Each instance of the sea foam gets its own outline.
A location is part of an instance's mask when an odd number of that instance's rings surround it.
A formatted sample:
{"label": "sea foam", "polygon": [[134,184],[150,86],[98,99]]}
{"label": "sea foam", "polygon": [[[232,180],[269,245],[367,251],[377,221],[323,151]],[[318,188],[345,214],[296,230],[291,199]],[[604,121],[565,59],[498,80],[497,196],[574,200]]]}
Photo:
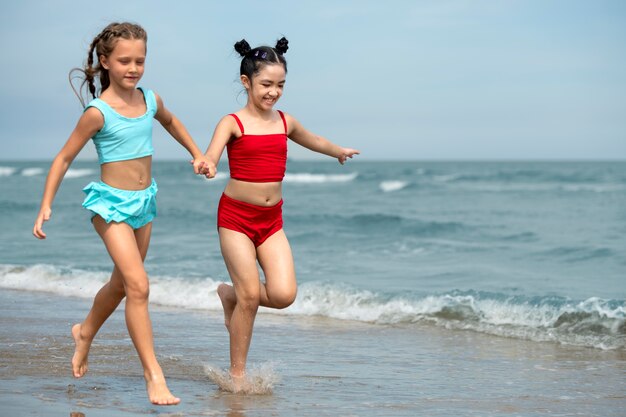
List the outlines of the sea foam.
{"label": "sea foam", "polygon": [[294,183],[313,183],[317,184],[322,183],[326,183],[349,182],[355,180],[358,176],[358,172],[354,172],[346,174],[324,174],[302,173],[285,174],[284,181]]}
{"label": "sea foam", "polygon": [[[283,310],[260,308],[260,313],[327,318],[356,321],[381,325],[407,325],[427,323],[454,330],[469,330],[498,336],[605,349],[626,349],[626,300],[608,300],[595,297],[579,300],[551,296],[535,297],[509,296],[505,294],[470,291],[453,291],[442,294],[419,295],[403,293],[387,294],[330,283],[310,282],[299,285],[297,302]],[[92,298],[109,277],[109,273],[57,268],[48,265],[22,266],[0,265],[0,288],[30,291],[44,291],[66,296]],[[184,278],[153,275],[150,279],[151,303],[181,308],[220,311],[222,307],[217,294],[217,287],[222,282],[208,278]]]}
{"label": "sea foam", "polygon": [[14,174],[17,170],[17,168],[5,166],[0,166],[0,177],[6,176],[10,176]]}
{"label": "sea foam", "polygon": [[96,173],[96,171],[92,169],[74,169],[70,168],[65,174],[65,178],[78,178],[87,176],[92,175]]}
{"label": "sea foam", "polygon": [[37,176],[42,174],[46,171],[42,168],[34,167],[36,168],[26,168],[21,171],[21,175],[26,177]]}
{"label": "sea foam", "polygon": [[406,187],[410,184],[408,181],[384,181],[379,184],[380,189],[385,192],[391,192],[400,190]]}

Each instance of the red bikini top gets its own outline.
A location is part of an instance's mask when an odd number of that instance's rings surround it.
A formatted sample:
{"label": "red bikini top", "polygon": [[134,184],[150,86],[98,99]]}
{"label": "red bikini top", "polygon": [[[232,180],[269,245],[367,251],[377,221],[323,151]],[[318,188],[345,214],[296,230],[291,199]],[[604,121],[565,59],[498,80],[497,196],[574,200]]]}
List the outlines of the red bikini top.
{"label": "red bikini top", "polygon": [[227,151],[231,178],[243,181],[254,182],[282,182],[286,170],[287,150],[287,124],[283,113],[278,110],[286,131],[282,133],[259,135],[251,135],[245,133],[243,125],[237,115],[230,114],[236,121],[242,133],[240,137],[230,140],[227,145]]}

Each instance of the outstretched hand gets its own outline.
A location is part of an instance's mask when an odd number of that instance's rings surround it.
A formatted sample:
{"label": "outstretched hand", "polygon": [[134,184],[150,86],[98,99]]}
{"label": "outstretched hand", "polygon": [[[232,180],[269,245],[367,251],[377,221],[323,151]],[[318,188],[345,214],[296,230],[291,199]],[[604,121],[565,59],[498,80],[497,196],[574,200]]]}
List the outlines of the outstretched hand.
{"label": "outstretched hand", "polygon": [[354,149],[348,148],[341,148],[341,152],[338,158],[339,163],[343,165],[349,157],[351,159],[355,155],[361,154],[360,153],[360,151]]}
{"label": "outstretched hand", "polygon": [[43,223],[49,220],[51,216],[51,210],[52,209],[49,208],[40,210],[39,215],[38,215],[33,228],[33,234],[36,238],[41,239],[45,239],[46,235],[43,231]]}

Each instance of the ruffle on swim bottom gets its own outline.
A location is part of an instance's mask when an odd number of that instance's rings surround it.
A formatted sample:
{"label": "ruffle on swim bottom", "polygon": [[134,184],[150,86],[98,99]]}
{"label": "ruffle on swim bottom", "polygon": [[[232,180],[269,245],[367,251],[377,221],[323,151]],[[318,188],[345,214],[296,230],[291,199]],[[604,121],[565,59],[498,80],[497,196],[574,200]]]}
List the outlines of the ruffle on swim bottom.
{"label": "ruffle on swim bottom", "polygon": [[87,195],[82,205],[87,209],[100,216],[108,223],[113,222],[125,222],[135,229],[139,228],[152,221],[156,215],[156,194],[158,190],[156,182],[153,179],[151,185],[146,189],[134,191],[118,189],[110,186],[102,182],[90,182],[83,190]]}

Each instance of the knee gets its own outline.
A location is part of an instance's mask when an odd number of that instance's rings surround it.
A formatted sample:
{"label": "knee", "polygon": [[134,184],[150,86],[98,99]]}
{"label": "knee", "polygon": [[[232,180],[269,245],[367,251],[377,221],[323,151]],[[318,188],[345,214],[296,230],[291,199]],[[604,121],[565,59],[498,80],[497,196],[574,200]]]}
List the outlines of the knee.
{"label": "knee", "polygon": [[280,293],[268,294],[269,301],[272,307],[278,309],[283,309],[288,307],[293,304],[296,298],[296,290],[283,291],[279,292]]}
{"label": "knee", "polygon": [[144,279],[139,279],[129,280],[125,283],[125,287],[124,289],[128,300],[137,301],[147,301],[149,297],[149,285],[147,277]]}
{"label": "knee", "polygon": [[258,291],[247,291],[244,290],[240,291],[236,291],[237,299],[237,305],[247,311],[256,312],[260,304],[260,296]]}

